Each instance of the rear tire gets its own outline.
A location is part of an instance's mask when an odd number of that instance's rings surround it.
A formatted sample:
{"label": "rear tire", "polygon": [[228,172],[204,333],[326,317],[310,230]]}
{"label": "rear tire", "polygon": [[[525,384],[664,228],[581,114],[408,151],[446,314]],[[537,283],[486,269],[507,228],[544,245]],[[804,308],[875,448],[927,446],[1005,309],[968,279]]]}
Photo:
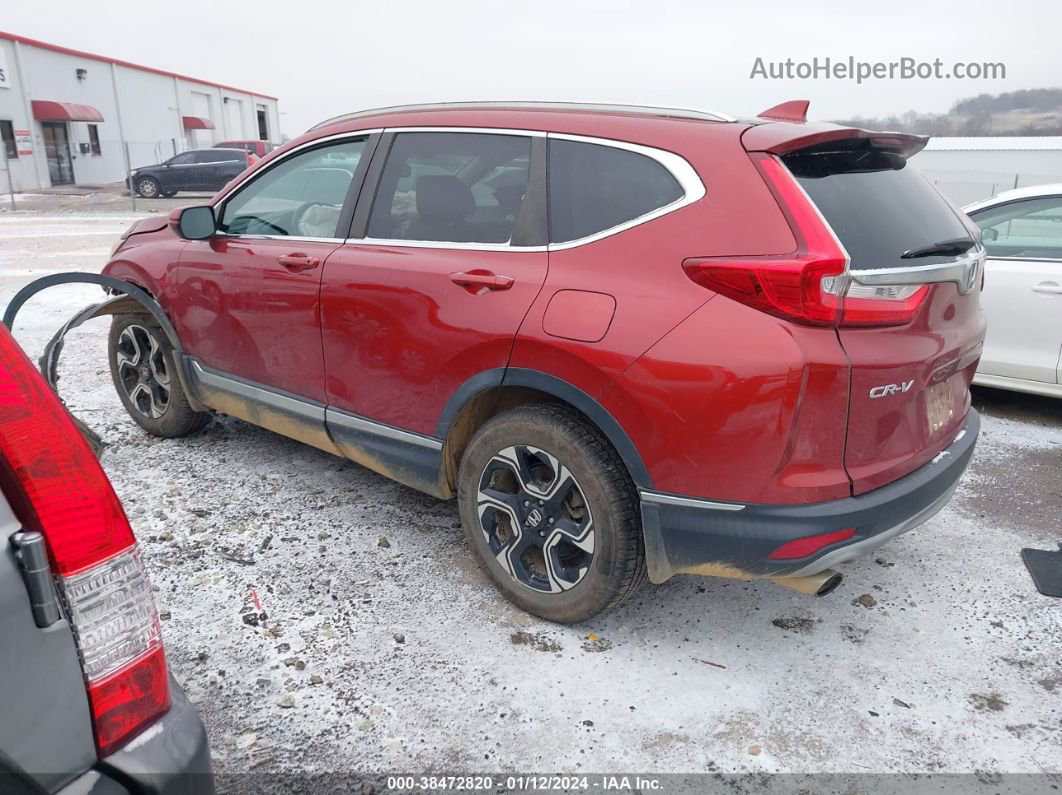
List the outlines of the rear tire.
{"label": "rear tire", "polygon": [[134,421],[151,434],[166,438],[185,436],[202,428],[210,419],[209,412],[197,412],[191,408],[178,375],[176,357],[162,329],[149,319],[138,315],[117,315],[113,318],[109,337],[108,354],[113,384],[123,405]]}
{"label": "rear tire", "polygon": [[551,621],[567,624],[584,621],[619,604],[636,591],[645,576],[644,546],[636,489],[621,459],[597,428],[571,408],[557,404],[537,403],[517,407],[492,417],[475,434],[463,455],[459,470],[458,497],[464,532],[482,567],[504,595],[522,609]]}

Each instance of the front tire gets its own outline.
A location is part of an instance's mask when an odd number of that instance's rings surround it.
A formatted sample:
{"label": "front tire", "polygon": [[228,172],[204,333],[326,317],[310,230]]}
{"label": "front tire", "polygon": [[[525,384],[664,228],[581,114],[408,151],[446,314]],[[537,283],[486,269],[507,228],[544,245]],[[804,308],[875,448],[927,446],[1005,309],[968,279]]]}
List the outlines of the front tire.
{"label": "front tire", "polygon": [[109,338],[108,354],[112,379],[120,400],[132,419],[151,434],[166,438],[185,436],[202,428],[209,421],[210,413],[193,411],[178,376],[176,359],[173,350],[161,328],[148,319],[135,315],[117,315],[113,318]]}
{"label": "front tire", "polygon": [[465,451],[459,468],[458,499],[465,534],[482,566],[501,592],[522,609],[548,620],[563,623],[581,622],[624,601],[638,588],[645,575],[644,545],[636,490],[621,459],[600,432],[580,414],[564,405],[540,403],[520,406],[493,417],[478,430]]}
{"label": "front tire", "polygon": [[151,177],[143,177],[136,180],[136,188],[137,194],[144,198],[151,199],[159,198],[161,194],[161,188],[159,182],[155,179]]}

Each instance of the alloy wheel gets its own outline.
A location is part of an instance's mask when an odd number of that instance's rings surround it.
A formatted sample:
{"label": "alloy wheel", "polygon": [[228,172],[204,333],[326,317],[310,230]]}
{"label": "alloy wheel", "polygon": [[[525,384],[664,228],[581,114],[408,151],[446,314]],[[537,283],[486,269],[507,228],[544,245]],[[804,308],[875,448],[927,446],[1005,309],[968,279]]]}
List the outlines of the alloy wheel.
{"label": "alloy wheel", "polygon": [[568,590],[578,584],[589,570],[595,547],[595,535],[591,510],[580,485],[571,472],[554,455],[535,447],[519,445],[504,448],[489,460],[480,477],[477,504],[479,528],[491,552],[505,571],[522,585],[540,592],[557,593]]}
{"label": "alloy wheel", "polygon": [[159,192],[159,187],[153,180],[145,179],[138,182],[138,192],[145,198],[155,198]]}
{"label": "alloy wheel", "polygon": [[115,354],[120,382],[130,402],[142,415],[155,419],[162,417],[169,405],[171,376],[164,351],[155,336],[145,327],[138,325],[128,325],[120,334]]}

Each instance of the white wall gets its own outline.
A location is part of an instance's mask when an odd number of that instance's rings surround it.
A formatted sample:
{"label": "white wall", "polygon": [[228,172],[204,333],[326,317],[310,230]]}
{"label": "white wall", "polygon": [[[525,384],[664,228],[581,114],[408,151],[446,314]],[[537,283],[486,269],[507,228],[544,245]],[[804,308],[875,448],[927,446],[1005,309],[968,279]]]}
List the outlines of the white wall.
{"label": "white wall", "polygon": [[[207,84],[31,46],[0,38],[0,53],[7,65],[8,88],[0,87],[0,119],[12,120],[15,130],[30,130],[33,155],[22,155],[10,166],[16,192],[31,190],[51,185],[40,123],[33,119],[29,103],[33,100],[86,104],[99,110],[104,120],[98,123],[101,155],[79,152],[79,144],[89,142],[88,125],[83,122],[67,122],[75,184],[103,184],[123,181],[127,170],[123,142],[127,143],[132,168],[159,162],[184,149],[207,147],[221,140],[258,138],[256,106],[266,106],[272,142],[279,143],[279,121],[276,101]],[[181,116],[208,117],[215,126],[215,130],[185,131]],[[6,176],[0,172],[0,193],[7,191]],[[78,67],[86,70],[84,80],[77,79]]]}

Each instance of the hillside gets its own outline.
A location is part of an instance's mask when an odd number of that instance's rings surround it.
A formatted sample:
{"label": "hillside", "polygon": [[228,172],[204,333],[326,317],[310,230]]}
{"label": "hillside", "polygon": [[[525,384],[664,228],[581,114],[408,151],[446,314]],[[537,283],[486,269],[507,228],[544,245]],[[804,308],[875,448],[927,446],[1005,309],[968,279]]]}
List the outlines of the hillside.
{"label": "hillside", "polygon": [[921,113],[912,110],[902,114],[868,118],[859,116],[834,121],[839,124],[874,129],[892,130],[938,136],[995,136],[1006,135],[1023,136],[1062,135],[1062,88],[1013,91],[995,95],[983,94],[957,101],[948,112],[943,114]]}

